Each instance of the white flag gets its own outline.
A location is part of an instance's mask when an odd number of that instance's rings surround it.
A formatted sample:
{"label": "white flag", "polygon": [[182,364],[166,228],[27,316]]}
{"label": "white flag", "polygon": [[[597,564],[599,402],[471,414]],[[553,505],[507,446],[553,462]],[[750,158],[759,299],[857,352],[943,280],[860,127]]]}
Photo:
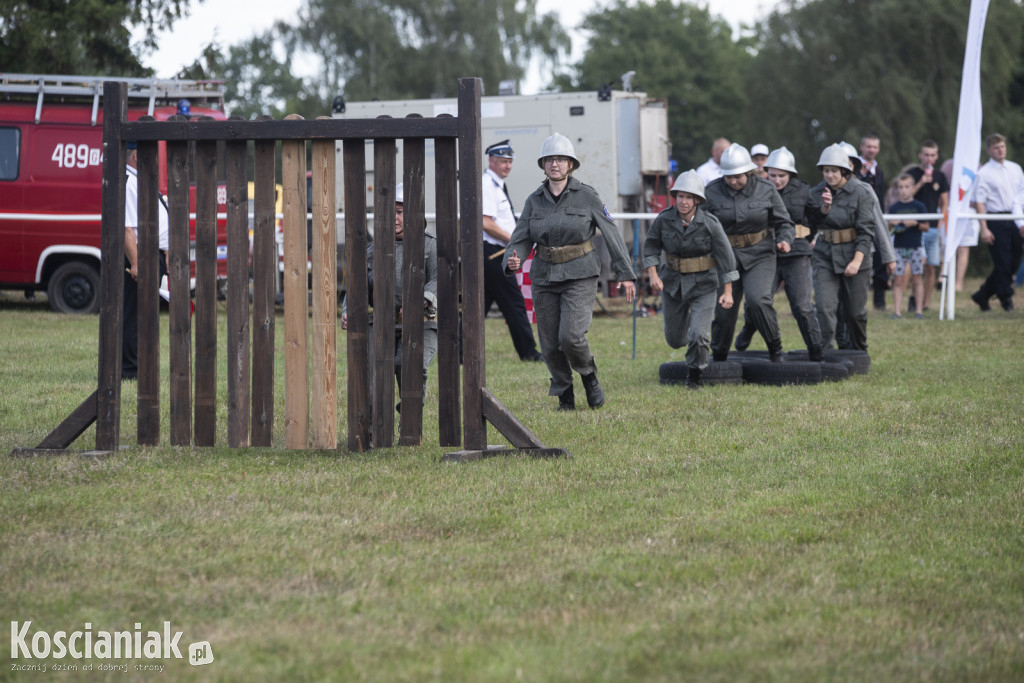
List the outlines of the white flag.
{"label": "white flag", "polygon": [[982,110],[980,80],[980,61],[983,37],[989,0],[972,0],[967,35],[956,135],[952,176],[949,180],[950,191],[944,261],[948,263],[955,258],[956,250],[965,231],[969,229],[970,217],[963,217],[968,211],[981,152]]}

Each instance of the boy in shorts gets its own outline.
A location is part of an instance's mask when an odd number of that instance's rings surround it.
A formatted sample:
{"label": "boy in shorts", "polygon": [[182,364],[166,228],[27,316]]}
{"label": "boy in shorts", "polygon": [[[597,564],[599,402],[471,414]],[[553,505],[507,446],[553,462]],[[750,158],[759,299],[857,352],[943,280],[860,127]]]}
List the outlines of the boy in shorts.
{"label": "boy in shorts", "polygon": [[[926,251],[922,243],[922,232],[928,231],[929,227],[927,221],[907,220],[889,220],[897,262],[893,285],[894,311],[892,318],[897,319],[901,318],[903,292],[907,287],[908,281],[912,283],[917,319],[923,318],[923,276]],[[914,198],[915,179],[910,174],[904,173],[898,177],[895,183],[898,200],[889,207],[889,214],[922,214],[929,213],[924,203]]]}

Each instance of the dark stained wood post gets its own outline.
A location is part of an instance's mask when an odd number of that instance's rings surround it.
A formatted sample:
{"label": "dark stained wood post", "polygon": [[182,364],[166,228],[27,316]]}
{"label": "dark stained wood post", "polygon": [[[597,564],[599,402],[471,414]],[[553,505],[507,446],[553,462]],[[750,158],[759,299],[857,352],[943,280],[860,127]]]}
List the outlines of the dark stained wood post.
{"label": "dark stained wood post", "polygon": [[485,386],[483,290],[482,203],[482,174],[475,172],[481,165],[480,102],[482,82],[479,78],[460,78],[458,87],[459,183],[461,194],[461,226],[463,337],[463,409],[466,450],[483,450],[486,446],[486,423],[483,415],[481,389]]}
{"label": "dark stained wood post", "polygon": [[394,412],[395,302],[395,262],[396,242],[394,228],[395,223],[396,175],[396,144],[394,139],[377,139],[374,145],[374,269],[373,277],[374,327],[373,341],[374,359],[373,426],[374,448],[394,446]]}
{"label": "dark stained wood post", "polygon": [[154,142],[139,142],[137,152],[139,238],[137,243],[138,263],[137,297],[138,351],[137,441],[139,445],[158,445],[160,425],[159,404],[160,374],[159,361],[159,259],[163,258],[159,252],[159,215],[158,144]]}
{"label": "dark stained wood post", "polygon": [[[285,375],[286,379],[285,425],[287,449],[306,449],[309,444],[308,312],[306,204],[306,146],[304,140],[285,139],[282,143],[282,174],[284,222]],[[302,116],[291,114],[286,117],[285,121],[302,121]]]}
{"label": "dark stained wood post", "polygon": [[422,438],[422,420],[424,383],[422,370],[424,353],[423,342],[424,335],[425,233],[426,228],[424,186],[425,174],[425,142],[423,138],[404,139],[404,168],[403,175],[404,197],[403,260],[403,297],[401,391],[402,410],[400,420],[399,444],[405,446],[420,445]]}
{"label": "dark stained wood post", "polygon": [[[277,264],[275,244],[275,201],[276,143],[270,139],[255,142],[253,245],[252,378],[252,404],[251,445],[258,447],[272,447],[274,407],[274,381],[275,283],[277,275]],[[273,120],[268,116],[258,120]]]}
{"label": "dark stained wood post", "polygon": [[361,453],[372,447],[372,410],[370,394],[370,365],[368,289],[366,254],[367,245],[365,143],[362,138],[343,142],[343,167],[346,241],[346,315],[347,380],[348,450]]}
{"label": "dark stained wood post", "polygon": [[104,141],[102,194],[100,307],[98,345],[99,366],[98,371],[96,449],[104,451],[113,451],[118,448],[120,427],[124,275],[124,233],[126,152],[121,135],[121,126],[126,114],[127,83],[105,82],[103,102],[103,137]]}
{"label": "dark stained wood post", "polygon": [[169,237],[169,285],[170,289],[169,342],[170,372],[170,443],[175,446],[190,446],[192,435],[191,379],[191,314],[189,240],[189,182],[187,169],[188,143],[183,141],[167,142]]}
{"label": "dark stained wood post", "polygon": [[439,404],[439,446],[452,447],[460,445],[461,437],[459,298],[461,293],[459,258],[458,202],[456,142],[454,138],[438,138],[435,142],[435,196],[438,261],[438,352],[437,373]]}
{"label": "dark stained wood post", "polygon": [[217,143],[213,141],[198,141],[195,153],[196,168],[195,277],[195,376],[194,443],[198,446],[214,446],[216,437],[217,407],[217,242]]}
{"label": "dark stained wood post", "polygon": [[247,178],[247,143],[243,140],[231,140],[226,145],[227,215],[227,254],[228,258],[227,301],[227,369],[228,411],[227,418],[228,446],[234,448],[248,447],[249,443],[250,393],[250,347],[248,201]]}

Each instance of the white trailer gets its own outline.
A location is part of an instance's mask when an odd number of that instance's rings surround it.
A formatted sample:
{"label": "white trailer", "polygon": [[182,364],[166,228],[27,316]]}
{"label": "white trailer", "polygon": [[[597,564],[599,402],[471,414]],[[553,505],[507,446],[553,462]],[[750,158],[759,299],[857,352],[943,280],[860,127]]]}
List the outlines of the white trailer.
{"label": "white trailer", "polygon": [[[664,195],[670,154],[666,103],[662,100],[649,99],[644,92],[596,91],[526,95],[490,96],[481,98],[481,142],[484,149],[492,143],[508,139],[516,153],[516,162],[506,183],[517,214],[525,199],[544,179],[536,162],[543,140],[557,132],[569,137],[582,164],[575,177],[595,188],[612,214],[647,212],[656,187]],[[436,99],[337,103],[334,118],[361,118],[454,115],[457,110],[457,99]],[[426,211],[429,216],[434,210],[433,142],[426,141]],[[373,207],[372,150],[367,149],[367,207]],[[619,221],[628,246],[633,241],[633,229],[631,223]],[[397,168],[400,182],[403,165],[401,140],[397,144]],[[339,174],[338,197],[344,194]],[[338,149],[338,168],[342,165],[340,143]],[[607,256],[602,244],[601,249],[607,264]]]}

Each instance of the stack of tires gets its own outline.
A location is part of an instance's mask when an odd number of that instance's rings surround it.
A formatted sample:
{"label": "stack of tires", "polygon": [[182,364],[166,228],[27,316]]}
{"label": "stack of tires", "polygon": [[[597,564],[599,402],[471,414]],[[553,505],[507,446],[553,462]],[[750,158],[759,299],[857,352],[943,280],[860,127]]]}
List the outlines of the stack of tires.
{"label": "stack of tires", "polygon": [[[702,383],[709,385],[749,383],[775,386],[819,384],[823,381],[842,381],[856,374],[867,374],[870,370],[870,357],[866,351],[843,350],[825,351],[823,362],[810,362],[806,350],[791,351],[786,354],[785,363],[771,363],[767,351],[747,351],[743,352],[730,352],[728,361],[710,363],[701,378]],[[659,379],[662,384],[685,384],[688,373],[686,362],[666,362],[659,367]]]}

